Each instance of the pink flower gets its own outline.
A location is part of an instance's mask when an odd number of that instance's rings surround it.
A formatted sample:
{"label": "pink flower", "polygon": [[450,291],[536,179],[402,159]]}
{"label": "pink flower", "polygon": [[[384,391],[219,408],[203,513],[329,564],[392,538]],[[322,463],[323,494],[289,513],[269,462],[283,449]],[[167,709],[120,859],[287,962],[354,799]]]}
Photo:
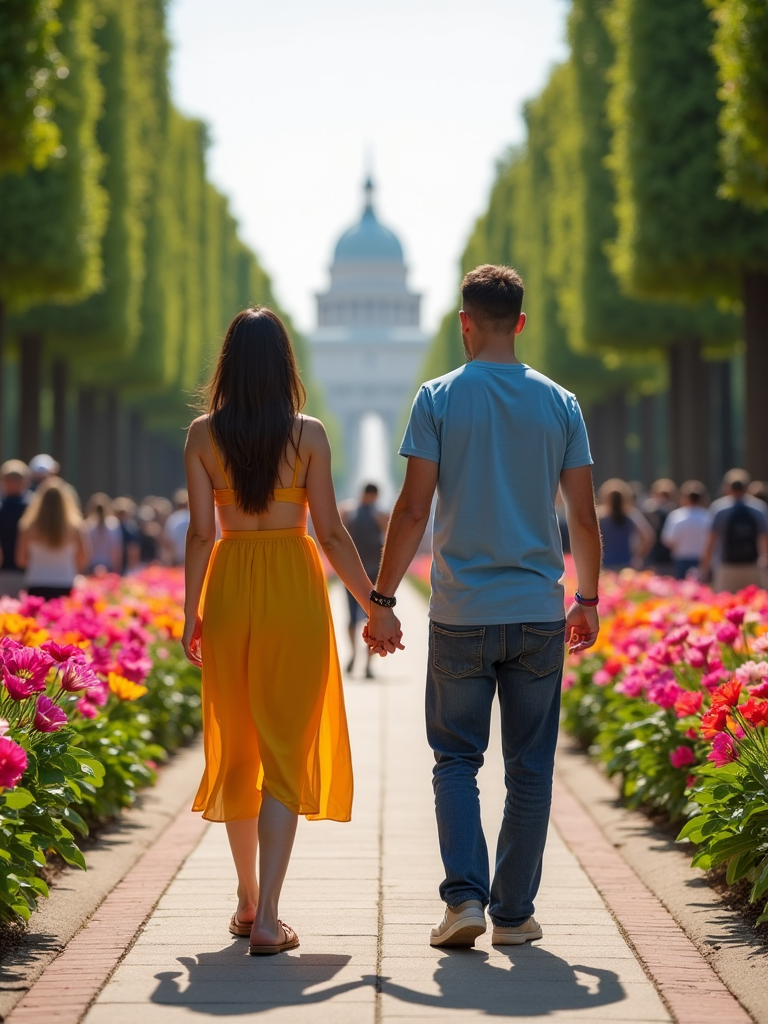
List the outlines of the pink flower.
{"label": "pink flower", "polygon": [[9,695],[15,700],[22,700],[34,693],[45,689],[47,675],[53,662],[52,658],[46,653],[37,648],[19,647],[5,654],[3,669],[4,682]]}
{"label": "pink flower", "polygon": [[67,716],[50,698],[45,695],[40,695],[37,700],[36,709],[34,719],[34,727],[39,731],[45,733],[55,732],[67,724]]}
{"label": "pink flower", "polygon": [[6,736],[0,736],[0,788],[12,788],[17,785],[27,767],[27,754],[22,747]]}
{"label": "pink flower", "polygon": [[736,751],[734,742],[731,736],[723,732],[719,732],[713,739],[712,751],[707,755],[707,759],[718,767],[722,767],[730,762],[736,760]]}
{"label": "pink flower", "polygon": [[705,635],[689,640],[689,645],[705,654],[710,648],[714,642],[714,636]]}
{"label": "pink flower", "polygon": [[739,630],[732,622],[726,622],[717,630],[716,637],[719,642],[729,645],[733,645],[733,644],[740,634]]}
{"label": "pink flower", "polygon": [[[573,672],[569,672],[564,674],[562,681],[562,689],[567,690],[573,687],[577,681],[577,675]],[[167,658],[169,652],[165,651],[165,657]],[[160,654],[160,648],[157,653]]]}
{"label": "pink flower", "polygon": [[764,661],[757,663],[751,660],[744,663],[735,670],[735,678],[745,685],[765,679],[768,674],[768,662]]}
{"label": "pink flower", "polygon": [[611,675],[603,669],[600,669],[593,674],[592,681],[595,685],[602,687],[609,685],[611,683],[612,679]]}
{"label": "pink flower", "polygon": [[686,626],[679,626],[679,627],[669,632],[665,638],[666,643],[670,645],[679,644],[687,638],[689,634],[689,628]]}
{"label": "pink flower", "polygon": [[123,650],[117,657],[118,673],[134,683],[142,683],[152,669],[152,661],[141,649],[137,649],[135,645],[131,645]]}
{"label": "pink flower", "polygon": [[669,757],[672,766],[677,769],[681,769],[695,763],[696,759],[695,755],[692,749],[686,745],[682,745],[670,752]]}
{"label": "pink flower", "polygon": [[702,686],[711,691],[715,690],[720,685],[724,678],[728,678],[731,673],[721,668],[710,671],[701,680]]}
{"label": "pink flower", "polygon": [[95,718],[98,713],[98,709],[97,705],[93,703],[85,697],[82,697],[77,704],[77,708],[81,715],[86,718],[91,719]]}
{"label": "pink flower", "polygon": [[[169,651],[164,647],[158,647],[155,652],[158,659],[163,660],[167,660],[169,656]],[[564,677],[563,684],[566,689],[573,685],[576,680],[575,674],[569,673],[568,675],[573,677],[571,682],[566,686]]]}
{"label": "pink flower", "polygon": [[84,658],[70,658],[62,667],[59,681],[62,688],[68,692],[77,692],[99,684],[99,680]]}
{"label": "pink flower", "polygon": [[4,736],[8,733],[10,729],[10,725],[7,719],[0,718],[0,737]]}
{"label": "pink flower", "polygon": [[687,660],[690,665],[695,668],[702,668],[706,666],[707,660],[705,652],[695,647],[691,647],[687,652]]}
{"label": "pink flower", "polygon": [[725,615],[726,619],[735,626],[741,626],[744,620],[746,612],[746,608],[740,606],[726,610]]}
{"label": "pink flower", "polygon": [[41,649],[47,653],[55,662],[62,663],[73,657],[82,657],[83,651],[75,645],[71,644],[61,645],[51,640],[47,640],[41,645]]}
{"label": "pink flower", "polygon": [[677,683],[672,672],[668,671],[659,676],[656,681],[649,686],[647,692],[647,698],[649,702],[654,703],[663,708],[668,709],[673,707],[680,696],[686,692]]}
{"label": "pink flower", "polygon": [[760,653],[764,653],[768,652],[768,633],[766,633],[756,639],[752,642],[752,647],[755,652]]}
{"label": "pink flower", "polygon": [[616,691],[628,697],[633,698],[639,697],[642,693],[645,686],[645,681],[642,675],[637,672],[631,672],[626,675],[623,680],[614,687]]}
{"label": "pink flower", "polygon": [[84,696],[86,700],[96,706],[103,706],[107,703],[109,696],[109,688],[106,681],[96,677],[96,682],[85,690]]}

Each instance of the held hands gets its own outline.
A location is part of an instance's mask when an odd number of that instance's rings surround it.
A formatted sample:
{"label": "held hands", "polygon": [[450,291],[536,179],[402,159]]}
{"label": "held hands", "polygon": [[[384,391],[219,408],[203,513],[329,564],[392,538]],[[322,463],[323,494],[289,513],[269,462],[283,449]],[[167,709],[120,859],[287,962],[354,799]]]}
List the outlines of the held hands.
{"label": "held hands", "polygon": [[181,641],[185,655],[192,664],[198,667],[202,667],[201,652],[201,640],[202,622],[200,616],[198,615],[193,618],[186,618],[184,630]]}
{"label": "held hands", "polygon": [[593,646],[597,638],[600,626],[598,613],[596,607],[584,606],[574,602],[568,612],[566,619],[566,639],[569,654],[578,653]]}
{"label": "held hands", "polygon": [[402,636],[401,625],[393,610],[371,603],[369,619],[363,630],[362,636],[371,653],[375,653],[383,657],[398,650],[404,650],[404,646],[401,642]]}

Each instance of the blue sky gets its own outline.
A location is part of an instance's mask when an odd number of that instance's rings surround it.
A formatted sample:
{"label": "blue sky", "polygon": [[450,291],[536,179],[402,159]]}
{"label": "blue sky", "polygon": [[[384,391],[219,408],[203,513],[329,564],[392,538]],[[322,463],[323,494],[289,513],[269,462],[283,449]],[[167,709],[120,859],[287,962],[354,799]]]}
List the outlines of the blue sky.
{"label": "blue sky", "polygon": [[567,0],[232,0],[173,0],[169,19],[173,42],[172,85],[175,101],[184,112],[205,118],[211,129],[210,171],[214,181],[230,198],[243,235],[272,276],[279,298],[304,331],[314,327],[314,292],[325,287],[332,248],[339,234],[360,216],[365,165],[371,161],[377,186],[376,211],[403,241],[412,285],[424,293],[424,326],[431,331],[452,302],[458,279],[457,262],[473,223],[484,207],[499,155],[524,136],[520,113],[525,100],[539,91],[552,65],[563,58]]}

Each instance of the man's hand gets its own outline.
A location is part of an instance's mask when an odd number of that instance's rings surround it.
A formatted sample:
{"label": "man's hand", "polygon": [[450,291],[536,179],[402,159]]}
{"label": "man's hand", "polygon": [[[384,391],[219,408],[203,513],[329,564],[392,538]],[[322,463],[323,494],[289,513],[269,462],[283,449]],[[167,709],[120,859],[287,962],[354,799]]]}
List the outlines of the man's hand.
{"label": "man's hand", "polygon": [[596,607],[584,606],[574,602],[568,612],[566,619],[566,641],[569,653],[578,653],[593,646],[599,633],[599,617]]}
{"label": "man's hand", "polygon": [[202,622],[200,616],[198,615],[193,618],[187,618],[184,629],[181,641],[185,655],[190,662],[198,667],[202,667],[201,652],[201,640]]}
{"label": "man's hand", "polygon": [[382,657],[389,653],[393,653],[398,649],[403,650],[401,625],[399,620],[392,609],[379,606],[372,602],[370,606],[370,618],[363,631],[363,638],[372,653],[377,653]]}

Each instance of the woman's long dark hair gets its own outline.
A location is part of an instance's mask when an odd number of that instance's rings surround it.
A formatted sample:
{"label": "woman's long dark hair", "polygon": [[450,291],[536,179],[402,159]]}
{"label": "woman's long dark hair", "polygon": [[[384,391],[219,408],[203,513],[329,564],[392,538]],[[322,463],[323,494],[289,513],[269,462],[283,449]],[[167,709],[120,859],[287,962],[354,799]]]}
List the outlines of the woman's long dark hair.
{"label": "woman's long dark hair", "polygon": [[292,434],[296,416],[305,404],[306,393],[300,378],[289,336],[279,317],[267,307],[254,307],[238,313],[228,328],[216,368],[204,394],[212,431],[236,496],[237,504],[245,513],[257,514],[267,511],[289,444],[293,444]]}

